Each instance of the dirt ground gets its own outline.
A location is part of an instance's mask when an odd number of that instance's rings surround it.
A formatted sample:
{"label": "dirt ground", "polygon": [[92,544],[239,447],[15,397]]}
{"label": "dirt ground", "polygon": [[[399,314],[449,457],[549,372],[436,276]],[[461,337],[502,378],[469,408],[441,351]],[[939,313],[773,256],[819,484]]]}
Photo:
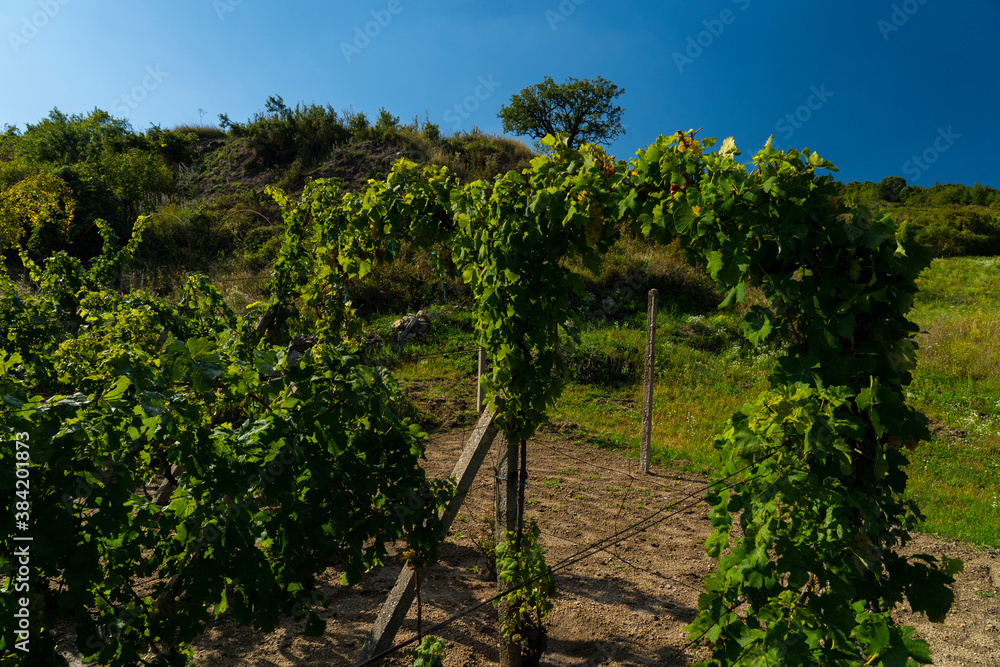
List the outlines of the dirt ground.
{"label": "dirt ground", "polygon": [[[656,468],[651,476],[639,475],[636,461],[589,445],[572,427],[545,430],[529,444],[528,518],[536,518],[549,565],[555,565],[581,548],[647,518],[672,502],[685,509],[657,516],[662,520],[638,535],[556,573],[557,592],[553,611],[546,621],[550,642],[541,664],[562,667],[582,665],[690,665],[697,656],[686,644],[682,628],[694,618],[703,577],[714,566],[701,547],[709,531],[702,498],[703,479]],[[326,634],[319,638],[303,637],[301,627],[290,621],[271,634],[255,633],[222,617],[196,644],[197,664],[205,667],[244,666],[351,665],[401,568],[393,563],[371,573],[359,587],[340,587],[338,571],[330,569],[321,590],[333,603],[319,614],[327,621]],[[898,620],[915,626],[931,645],[937,665],[945,667],[1000,665],[1000,556],[998,552],[919,535],[911,551],[963,558],[966,570],[957,577],[955,606],[943,626],[904,612]],[[483,570],[485,562],[472,537],[486,530],[482,519],[493,514],[495,457],[486,460],[442,550],[442,560],[421,578],[423,629],[492,596],[495,589]],[[493,605],[487,605],[435,633],[447,640],[446,666],[497,665],[497,620]],[[427,450],[429,475],[449,474],[472,427],[438,431]],[[416,636],[416,609],[414,605],[396,641]],[[382,664],[410,665],[412,661],[399,654]]]}

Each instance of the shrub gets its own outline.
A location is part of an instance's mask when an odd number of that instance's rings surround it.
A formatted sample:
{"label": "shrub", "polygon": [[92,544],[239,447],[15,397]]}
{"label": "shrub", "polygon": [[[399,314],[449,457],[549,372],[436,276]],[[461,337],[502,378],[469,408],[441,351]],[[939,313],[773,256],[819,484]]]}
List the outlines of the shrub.
{"label": "shrub", "polygon": [[436,142],[440,140],[440,127],[434,123],[428,122],[424,124],[422,132],[424,137],[429,141]]}
{"label": "shrub", "polygon": [[962,207],[951,207],[930,211],[919,211],[905,216],[909,218],[904,228],[904,233],[907,238],[913,238],[920,243],[932,245],[938,256],[994,256],[1000,254],[1000,215],[996,210]]}
{"label": "shrub", "polygon": [[351,112],[347,119],[347,126],[351,136],[355,141],[365,139],[367,131],[370,127],[370,123],[364,111],[355,113]]}
{"label": "shrub", "polygon": [[512,615],[501,622],[501,633],[504,638],[519,646],[525,665],[538,664],[538,659],[544,652],[547,642],[544,620],[553,608],[552,598],[555,593],[554,576],[545,561],[545,551],[538,543],[540,532],[535,520],[531,520],[525,525],[521,538],[521,551],[514,551],[515,537],[513,531],[505,531],[503,542],[497,546],[498,583],[510,586],[520,586],[505,596]]}
{"label": "shrub", "polygon": [[39,168],[22,158],[18,158],[10,161],[0,161],[0,192],[1,192],[11,187],[30,175],[39,171]]}
{"label": "shrub", "polygon": [[411,656],[414,658],[413,667],[443,667],[445,655],[445,647],[446,643],[444,639],[431,636],[425,636],[417,648],[410,652]]}
{"label": "shrub", "polygon": [[585,343],[568,355],[567,362],[574,380],[583,383],[614,387],[619,387],[635,383],[641,376],[643,365],[643,357],[639,350],[633,345],[613,340],[606,340],[596,345]]}
{"label": "shrub", "polygon": [[[158,125],[153,125],[145,134],[153,149],[163,156],[166,161],[172,165],[184,164],[190,161],[192,157],[191,148],[193,144],[199,137],[197,133],[181,127],[174,130],[162,130]],[[223,131],[215,129],[225,136]]]}
{"label": "shrub", "polygon": [[264,113],[259,113],[246,124],[234,123],[224,114],[220,115],[221,127],[228,130],[234,137],[246,139],[257,157],[266,165],[270,166],[292,162],[297,159],[311,165],[329,153],[334,145],[347,141],[352,134],[342,125],[334,108],[315,105],[298,105],[293,109],[286,106],[280,96],[272,96],[267,99]]}
{"label": "shrub", "polygon": [[182,125],[174,128],[171,132],[181,135],[185,135],[194,134],[197,139],[224,139],[228,137],[227,132],[219,127],[215,126],[199,125]]}
{"label": "shrub", "polygon": [[47,256],[69,245],[76,204],[71,188],[60,177],[47,173],[37,173],[23,179],[0,194],[0,250],[16,243],[20,244],[32,254],[38,256]]}
{"label": "shrub", "polygon": [[71,165],[81,162],[95,162],[104,154],[123,152],[131,148],[148,148],[147,142],[140,136],[135,134],[127,120],[114,118],[108,112],[96,109],[86,116],[80,115],[68,116],[54,108],[49,116],[36,125],[29,125],[16,145],[18,154],[30,160],[49,163],[54,166]]}
{"label": "shrub", "polygon": [[376,129],[384,131],[389,130],[395,131],[400,121],[399,116],[394,116],[383,107],[379,110],[379,116],[376,123]]}

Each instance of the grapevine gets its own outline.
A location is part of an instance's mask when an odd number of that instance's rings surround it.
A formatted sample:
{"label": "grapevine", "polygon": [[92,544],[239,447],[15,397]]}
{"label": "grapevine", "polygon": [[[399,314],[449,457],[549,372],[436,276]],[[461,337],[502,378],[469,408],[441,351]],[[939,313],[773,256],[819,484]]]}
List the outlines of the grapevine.
{"label": "grapevine", "polygon": [[[358,582],[363,572],[386,561],[386,545],[401,538],[432,562],[436,557],[440,530],[439,512],[453,491],[449,481],[428,481],[418,465],[426,435],[391,409],[401,398],[386,370],[365,367],[338,328],[346,320],[343,307],[303,314],[294,301],[269,335],[280,342],[295,331],[289,327],[310,316],[329,334],[293,363],[284,345],[249,346],[253,323],[234,314],[202,277],[194,276],[185,287],[183,303],[175,307],[140,291],[122,294],[107,288],[108,269],[123,257],[108,252],[90,267],[60,254],[40,267],[29,265],[37,290],[28,296],[8,292],[0,301],[4,329],[0,342],[2,459],[11,460],[15,432],[29,434],[32,444],[32,581],[30,597],[42,634],[31,643],[32,655],[54,655],[54,639],[47,630],[58,621],[74,621],[79,653],[108,665],[187,664],[190,642],[211,618],[225,613],[258,629],[274,628],[282,614],[298,618],[311,635],[324,627],[314,608],[327,602],[313,590],[316,577],[334,563],[346,584]],[[153,475],[176,465],[183,471],[168,505],[157,506],[144,490]],[[12,585],[10,512],[5,512],[1,567],[5,592]],[[12,496],[13,472],[5,472],[1,483],[6,504]],[[300,247],[291,242],[281,262],[302,261]],[[322,287],[277,279],[288,292]],[[12,635],[3,635],[4,658],[13,658]],[[14,595],[3,595],[1,614],[11,615]],[[135,578],[153,577],[157,583],[136,589]]]}
{"label": "grapevine", "polygon": [[[365,367],[356,354],[362,330],[345,286],[409,243],[428,249],[436,270],[466,283],[474,296],[479,335],[494,364],[484,380],[508,441],[523,443],[534,434],[565,385],[565,349],[576,344],[582,324],[570,301],[583,284],[569,267],[576,257],[592,269],[625,228],[662,244],[675,240],[728,292],[723,308],[742,300],[748,285],[760,287],[769,303],[749,309],[744,326],[751,343],[779,342],[782,349],[769,389],[732,417],[717,438],[724,476],[750,465],[747,481],[710,492],[712,534],[705,546],[720,566],[708,579],[688,636],[709,649],[707,664],[893,665],[929,661],[927,645],[890,617],[903,602],[939,621],[953,602],[949,587],[960,562],[898,555],[921,514],[906,497],[906,452],[927,436],[927,421],[905,401],[916,349],[908,313],[930,251],[899,236],[892,220],[838,203],[832,179],[817,172],[835,168],[812,151],[762,149],[746,169],[734,144],[679,131],[618,162],[593,145],[571,149],[564,138],[546,138],[551,154],[488,182],[459,183],[446,169],[399,160],[387,177],[359,193],[343,193],[335,181],[313,180],[298,200],[271,189],[285,216],[285,236],[270,285],[273,297],[254,317],[233,313],[205,278],[191,277],[180,304],[113,289],[114,275],[140,243],[143,221],[122,249],[104,224],[105,252],[89,267],[61,253],[39,265],[19,252],[33,287],[27,295],[2,275],[0,340],[2,460],[11,461],[14,433],[27,433],[34,444],[32,477],[44,491],[31,502],[36,527],[34,604],[40,615],[76,621],[78,650],[109,665],[186,664],[190,643],[212,617],[226,612],[259,629],[275,627],[280,614],[293,614],[311,634],[322,630],[313,589],[316,576],[333,561],[349,584],[386,559],[386,545],[403,537],[416,563],[436,560],[440,510],[453,491],[449,482],[429,482],[419,467],[425,433],[394,413],[399,391],[385,369]],[[158,506],[142,493],[149,478],[175,464],[183,471],[168,505]],[[316,339],[307,354],[292,361],[287,343],[303,333]],[[5,587],[11,580],[7,530],[0,562]],[[133,575],[156,578],[151,590],[133,589]],[[14,483],[6,472],[0,482],[6,502]],[[53,651],[52,636],[44,634],[35,650]],[[540,553],[532,570],[545,570]]]}

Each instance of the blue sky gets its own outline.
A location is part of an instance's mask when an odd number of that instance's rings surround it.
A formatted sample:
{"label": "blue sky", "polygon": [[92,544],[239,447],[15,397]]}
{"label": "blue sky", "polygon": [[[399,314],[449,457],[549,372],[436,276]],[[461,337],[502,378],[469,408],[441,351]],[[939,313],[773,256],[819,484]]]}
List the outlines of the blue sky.
{"label": "blue sky", "polygon": [[773,134],[776,147],[812,148],[841,168],[840,180],[876,180],[895,174],[916,185],[978,182],[1000,188],[1000,136],[993,124],[1000,108],[999,0],[884,0],[794,3],[759,0],[713,0],[705,2],[616,2],[581,0],[431,2],[427,0],[304,1],[226,0],[156,0],[128,3],[88,0],[5,0],[0,9],[0,125],[36,123],[55,106],[67,113],[85,113],[98,106],[130,121],[136,129],[194,123],[217,124],[220,112],[242,121],[262,109],[268,96],[363,111],[374,117],[382,105],[405,122],[427,117],[447,132],[475,127],[500,134],[499,108],[515,93],[550,76],[557,80],[603,76],[626,90],[620,99],[628,132],[610,147],[620,157],[629,157],[660,135],[703,126],[700,136],[734,137],[747,158]]}

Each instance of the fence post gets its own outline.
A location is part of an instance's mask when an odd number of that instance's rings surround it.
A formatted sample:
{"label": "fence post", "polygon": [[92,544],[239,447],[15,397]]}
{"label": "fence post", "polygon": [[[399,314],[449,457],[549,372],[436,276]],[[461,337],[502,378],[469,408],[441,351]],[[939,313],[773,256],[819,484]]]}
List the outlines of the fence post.
{"label": "fence post", "polygon": [[[518,502],[520,473],[519,469],[520,449],[523,444],[520,440],[510,441],[502,433],[499,437],[499,453],[496,484],[496,543],[499,547],[506,539],[505,531],[516,532],[518,515]],[[519,645],[505,639],[501,636],[499,640],[499,667],[521,667],[522,662]],[[516,612],[507,605],[506,597],[502,597],[498,602],[498,618],[501,623]],[[497,594],[504,593],[509,585],[505,583],[497,582]]]}
{"label": "fence post", "polygon": [[653,391],[653,382],[655,366],[655,343],[657,312],[658,306],[657,301],[658,293],[657,289],[650,289],[648,296],[646,352],[642,417],[640,468],[645,475],[650,472]]}
{"label": "fence post", "polygon": [[482,383],[482,379],[485,372],[486,360],[485,348],[480,346],[478,350],[477,403],[477,411],[480,415],[484,409],[484,402],[485,398],[484,393],[484,389]]}

